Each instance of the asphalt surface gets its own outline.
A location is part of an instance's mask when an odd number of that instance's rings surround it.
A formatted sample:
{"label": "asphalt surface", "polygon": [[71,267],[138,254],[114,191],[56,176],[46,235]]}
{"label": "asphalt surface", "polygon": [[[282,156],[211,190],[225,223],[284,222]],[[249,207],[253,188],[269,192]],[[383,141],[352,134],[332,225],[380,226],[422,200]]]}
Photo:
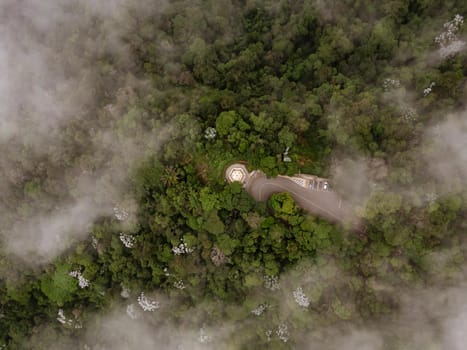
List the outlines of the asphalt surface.
{"label": "asphalt surface", "polygon": [[264,202],[268,200],[273,193],[287,192],[291,194],[297,205],[314,215],[322,217],[333,222],[356,224],[357,220],[350,205],[342,201],[336,192],[330,191],[323,191],[308,189],[301,186],[286,178],[281,177],[271,178],[267,178],[263,172],[255,171],[249,178],[245,184],[245,189],[255,200]]}

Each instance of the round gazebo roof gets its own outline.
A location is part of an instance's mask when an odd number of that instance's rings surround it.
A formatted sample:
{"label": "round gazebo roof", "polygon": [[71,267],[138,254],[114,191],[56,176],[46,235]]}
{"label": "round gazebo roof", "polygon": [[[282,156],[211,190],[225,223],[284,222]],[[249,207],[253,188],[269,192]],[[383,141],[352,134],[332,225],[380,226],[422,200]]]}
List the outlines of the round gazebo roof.
{"label": "round gazebo roof", "polygon": [[249,174],[246,168],[243,164],[240,164],[236,163],[238,164],[233,164],[228,167],[225,173],[225,176],[228,182],[238,182],[245,183],[249,175]]}

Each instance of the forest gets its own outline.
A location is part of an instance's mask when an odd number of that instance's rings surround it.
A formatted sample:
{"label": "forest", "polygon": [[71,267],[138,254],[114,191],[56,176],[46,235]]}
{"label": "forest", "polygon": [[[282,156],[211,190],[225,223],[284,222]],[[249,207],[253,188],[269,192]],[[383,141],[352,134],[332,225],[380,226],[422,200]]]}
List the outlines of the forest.
{"label": "forest", "polygon": [[[466,320],[467,140],[467,2],[458,0],[273,0],[79,0],[61,1],[7,0],[0,3],[0,67],[4,77],[0,91],[0,349],[118,349],[383,349],[464,349]],[[334,189],[351,204],[363,227],[359,230],[330,222],[301,210],[288,193],[273,194],[267,202],[257,202],[237,183],[226,183],[223,172],[231,164],[239,161],[272,177],[302,173],[329,178]],[[284,162],[282,155],[288,147],[291,162]]]}

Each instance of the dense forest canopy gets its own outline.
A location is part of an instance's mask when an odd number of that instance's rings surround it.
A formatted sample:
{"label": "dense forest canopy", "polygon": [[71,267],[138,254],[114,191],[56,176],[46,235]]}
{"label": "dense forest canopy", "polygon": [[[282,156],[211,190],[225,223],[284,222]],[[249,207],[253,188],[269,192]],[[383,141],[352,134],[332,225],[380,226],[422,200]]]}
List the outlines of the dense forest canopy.
{"label": "dense forest canopy", "polygon": [[[0,349],[450,349],[465,348],[465,269],[467,217],[467,43],[467,2],[458,0],[307,1],[289,0],[47,0],[4,0],[0,5],[0,67],[3,74],[0,90]],[[275,194],[265,203],[254,201],[239,183],[226,183],[223,172],[231,164],[239,161],[270,176],[306,173],[326,177],[364,223],[362,231],[331,223],[301,210],[288,193]],[[287,148],[291,162],[282,161]]]}

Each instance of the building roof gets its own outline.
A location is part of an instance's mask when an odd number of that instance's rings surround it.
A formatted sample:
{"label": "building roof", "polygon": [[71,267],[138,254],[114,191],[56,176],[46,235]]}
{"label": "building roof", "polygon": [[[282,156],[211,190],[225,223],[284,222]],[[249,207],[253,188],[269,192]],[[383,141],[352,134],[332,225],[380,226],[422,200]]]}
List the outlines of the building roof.
{"label": "building roof", "polygon": [[238,182],[245,183],[249,176],[249,172],[243,164],[240,164],[236,163],[228,167],[225,173],[225,176],[228,182]]}

